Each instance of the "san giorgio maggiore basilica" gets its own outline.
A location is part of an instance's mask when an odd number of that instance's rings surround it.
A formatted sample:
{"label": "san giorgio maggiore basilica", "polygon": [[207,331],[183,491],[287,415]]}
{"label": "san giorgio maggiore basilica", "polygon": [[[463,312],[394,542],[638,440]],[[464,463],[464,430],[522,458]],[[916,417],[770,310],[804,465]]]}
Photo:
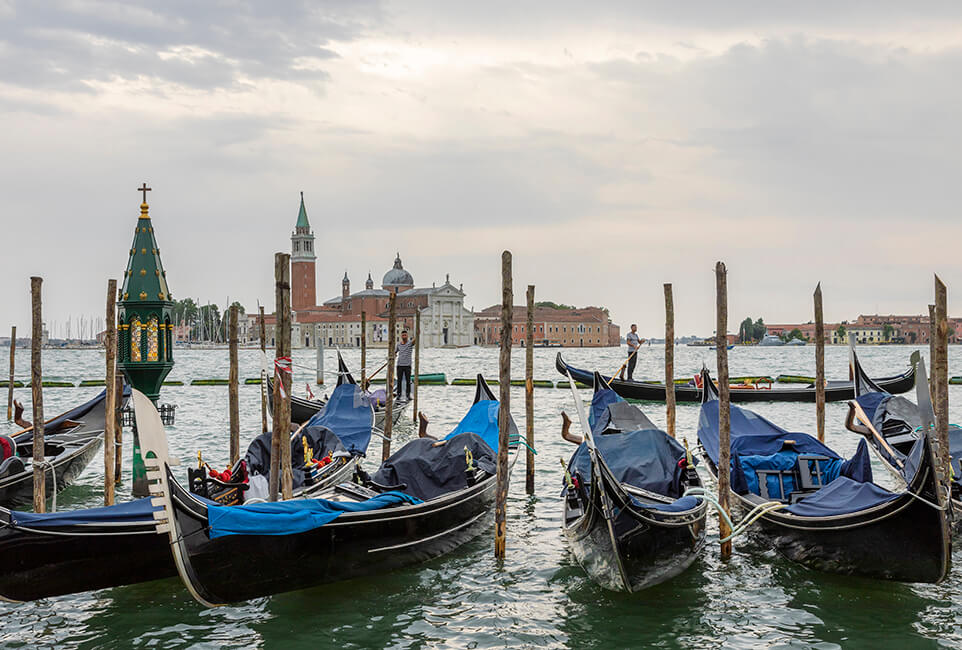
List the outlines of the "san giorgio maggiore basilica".
{"label": "san giorgio maggiore basilica", "polygon": [[[474,313],[464,307],[465,294],[460,286],[455,287],[447,276],[442,284],[432,283],[431,287],[416,287],[411,273],[403,267],[399,252],[391,268],[383,276],[380,288],[376,288],[369,272],[363,290],[352,292],[349,276],[346,270],[341,282],[341,294],[317,305],[316,289],[314,236],[309,223],[302,193],[298,217],[292,237],[291,272],[292,348],[315,348],[319,339],[325,347],[360,347],[362,314],[366,322],[368,347],[386,347],[388,339],[389,298],[392,293],[396,295],[397,333],[404,329],[414,336],[416,314],[420,313],[420,337],[422,347],[462,347],[474,344]],[[274,345],[274,315],[265,317],[268,341]]]}

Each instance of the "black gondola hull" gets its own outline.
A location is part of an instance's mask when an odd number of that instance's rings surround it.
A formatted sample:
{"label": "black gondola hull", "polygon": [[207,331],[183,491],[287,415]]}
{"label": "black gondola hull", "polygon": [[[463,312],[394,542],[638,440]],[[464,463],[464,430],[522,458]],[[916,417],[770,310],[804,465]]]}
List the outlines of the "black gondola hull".
{"label": "black gondola hull", "polygon": [[[812,386],[793,386],[789,387],[738,389],[730,390],[730,401],[740,403],[777,401],[782,402],[815,402],[816,389]],[[666,390],[664,384],[657,384],[623,380],[616,378],[603,377],[613,390],[624,398],[645,401],[665,402]],[[893,394],[905,393],[915,385],[914,368],[898,376],[874,380],[887,391]],[[825,388],[825,401],[840,401],[854,398],[854,386],[852,382],[832,382]],[[559,353],[556,359],[556,368],[564,376],[569,372],[576,381],[589,385],[593,382],[593,371],[575,368],[567,364]],[[691,385],[675,385],[675,397],[677,402],[685,402],[696,403],[701,401],[701,389]]]}
{"label": "black gondola hull", "polygon": [[490,477],[470,488],[423,504],[361,513],[346,513],[333,522],[307,532],[277,536],[233,535],[212,539],[207,534],[206,506],[191,497],[168,473],[177,542],[175,551],[181,555],[182,576],[199,598],[211,604],[235,602],[388,571],[429,560],[454,550],[488,527],[495,494],[495,478]]}

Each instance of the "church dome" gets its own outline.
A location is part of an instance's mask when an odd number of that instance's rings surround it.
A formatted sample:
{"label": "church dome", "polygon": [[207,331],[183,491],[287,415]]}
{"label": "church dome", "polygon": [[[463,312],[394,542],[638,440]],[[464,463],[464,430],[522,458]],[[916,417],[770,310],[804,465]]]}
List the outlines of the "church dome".
{"label": "church dome", "polygon": [[402,263],[398,252],[393,268],[386,273],[383,278],[382,283],[382,288],[395,287],[413,287],[414,283],[413,276],[407,271],[403,269]]}

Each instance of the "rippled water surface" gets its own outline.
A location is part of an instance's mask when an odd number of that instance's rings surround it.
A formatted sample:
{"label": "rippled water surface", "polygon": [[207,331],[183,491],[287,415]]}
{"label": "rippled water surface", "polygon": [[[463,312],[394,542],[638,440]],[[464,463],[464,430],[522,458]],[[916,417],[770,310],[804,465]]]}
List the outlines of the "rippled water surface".
{"label": "rippled water surface", "polygon": [[[544,388],[535,390],[536,495],[524,492],[523,460],[516,466],[508,503],[507,560],[495,563],[491,536],[480,537],[452,554],[406,570],[210,610],[195,604],[177,578],[18,605],[0,604],[0,643],[11,646],[142,647],[471,647],[732,647],[907,648],[962,645],[962,555],[956,553],[954,571],[942,585],[910,585],[849,578],[807,571],[765,549],[741,541],[729,563],[717,559],[717,528],[712,522],[705,554],[687,572],[666,584],[635,595],[608,593],[591,582],[573,559],[560,533],[560,458],[569,456],[573,448],[559,438],[560,410],[574,408],[570,391]],[[168,428],[171,452],[187,461],[201,448],[214,466],[227,463],[227,387],[165,387],[161,400],[178,404],[176,426]],[[814,348],[737,348],[730,352],[731,374],[814,374]],[[444,372],[449,380],[481,373],[497,377],[498,350],[472,348],[461,350],[427,350],[422,353],[421,372]],[[469,407],[474,387],[422,387],[419,399],[435,433],[447,433]],[[103,354],[96,351],[44,351],[44,377],[77,380],[102,377]],[[171,379],[227,377],[227,350],[178,350]],[[90,507],[102,503],[102,462],[97,458],[72,487],[59,495],[59,509]],[[814,432],[815,405],[766,403],[752,408],[788,429]],[[911,346],[862,348],[862,362],[875,376],[899,373],[907,366]],[[844,430],[845,403],[827,405],[827,443],[845,456],[853,452],[858,438]],[[565,356],[573,365],[611,372],[623,361],[623,350],[565,350]],[[260,431],[260,386],[240,386],[243,445]],[[93,396],[99,389],[46,389],[45,412],[50,416]],[[676,375],[694,375],[704,362],[713,370],[715,353],[704,348],[677,347]],[[663,347],[642,347],[635,378],[663,378]],[[296,351],[295,393],[304,396],[306,383],[313,380],[314,352]],[[678,433],[694,445],[698,406],[678,405]],[[847,376],[847,350],[831,346],[825,363],[830,379]],[[558,381],[552,349],[535,353],[535,377]],[[241,351],[241,378],[259,375],[258,351]],[[962,422],[962,390],[950,387],[951,421]],[[520,427],[524,426],[523,389],[512,389],[511,408]],[[646,414],[660,426],[665,422],[664,404],[643,404]],[[950,349],[950,374],[962,374],[962,347]],[[524,351],[514,350],[512,375],[523,378]],[[18,379],[28,377],[28,350],[18,351]],[[397,436],[401,442],[417,433],[406,420]],[[359,365],[359,352],[350,349],[344,356],[353,369]],[[129,472],[130,438],[125,436],[125,472]],[[29,388],[15,391],[29,410]],[[117,498],[129,498],[129,475]],[[887,473],[876,463],[876,479],[884,483]],[[373,351],[371,366],[376,367],[383,352]],[[328,351],[326,367],[334,368],[334,354]]]}

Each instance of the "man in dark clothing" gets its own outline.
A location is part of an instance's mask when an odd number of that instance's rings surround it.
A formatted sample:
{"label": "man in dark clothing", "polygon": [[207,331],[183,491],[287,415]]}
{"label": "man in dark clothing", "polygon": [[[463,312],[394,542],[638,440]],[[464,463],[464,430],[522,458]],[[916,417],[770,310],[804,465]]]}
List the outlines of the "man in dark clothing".
{"label": "man in dark clothing", "polygon": [[402,398],[402,381],[404,386],[404,400],[411,400],[411,376],[412,354],[414,346],[414,340],[408,340],[408,332],[404,329],[401,333],[401,341],[396,344],[397,364],[397,380],[396,395],[400,401]]}
{"label": "man in dark clothing", "polygon": [[[628,347],[627,351],[629,356],[627,363],[627,380],[632,381],[633,372],[637,361],[637,351],[640,346],[640,338],[637,334],[637,324],[631,324],[631,330],[626,336],[626,342]],[[624,370],[620,378],[624,379]]]}

